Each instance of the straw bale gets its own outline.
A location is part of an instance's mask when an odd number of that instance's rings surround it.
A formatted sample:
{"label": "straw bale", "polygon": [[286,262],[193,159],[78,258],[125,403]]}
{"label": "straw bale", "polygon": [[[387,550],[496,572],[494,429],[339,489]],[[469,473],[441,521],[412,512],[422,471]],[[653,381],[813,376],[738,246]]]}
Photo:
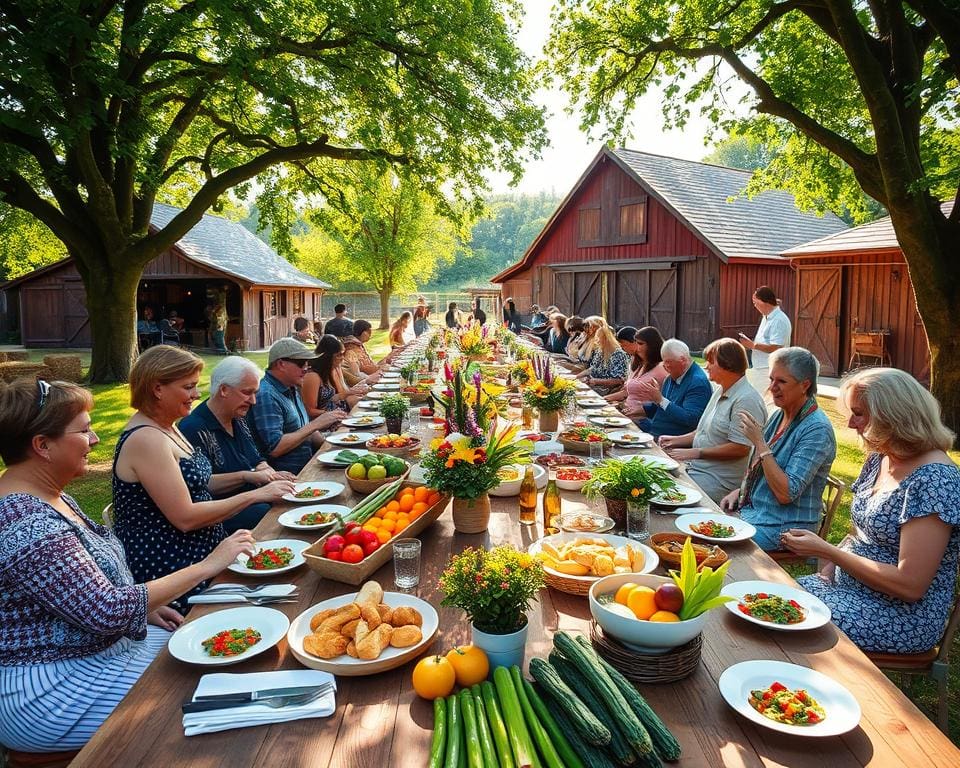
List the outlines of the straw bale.
{"label": "straw bale", "polygon": [[12,361],[8,361],[0,363],[0,380],[9,382],[23,377],[51,379],[52,373],[49,367],[41,363]]}
{"label": "straw bale", "polygon": [[79,383],[82,377],[82,366],[80,356],[75,354],[54,354],[43,357],[43,363],[50,369],[53,380],[58,380]]}

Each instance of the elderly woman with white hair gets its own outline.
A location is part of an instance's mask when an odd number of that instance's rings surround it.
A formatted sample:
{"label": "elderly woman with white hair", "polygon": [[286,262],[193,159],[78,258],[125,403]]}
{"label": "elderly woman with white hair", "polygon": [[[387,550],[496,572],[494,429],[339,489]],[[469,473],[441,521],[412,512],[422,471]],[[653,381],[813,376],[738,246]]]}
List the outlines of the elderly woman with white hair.
{"label": "elderly woman with white hair", "polygon": [[[209,486],[213,498],[223,498],[259,487],[276,480],[294,480],[295,476],[288,472],[274,470],[261,455],[245,418],[256,398],[262,371],[251,360],[238,356],[229,356],[211,371],[210,396],[179,422],[179,429],[193,446],[209,458],[214,473]],[[270,502],[258,502],[247,507],[222,523],[228,534],[236,530],[254,528],[270,508]]]}
{"label": "elderly woman with white hair", "polygon": [[770,358],[769,391],[777,408],[763,426],[747,411],[739,413],[743,434],[753,445],[746,474],[739,490],[733,491],[721,500],[721,507],[729,511],[739,510],[741,517],[756,527],[755,543],[766,551],[780,549],[782,535],[785,531],[802,529],[813,531],[819,527],[822,510],[822,497],[836,452],[836,441],[831,421],[818,407],[816,398],[819,363],[812,353],[802,347],[785,347],[774,352]]}

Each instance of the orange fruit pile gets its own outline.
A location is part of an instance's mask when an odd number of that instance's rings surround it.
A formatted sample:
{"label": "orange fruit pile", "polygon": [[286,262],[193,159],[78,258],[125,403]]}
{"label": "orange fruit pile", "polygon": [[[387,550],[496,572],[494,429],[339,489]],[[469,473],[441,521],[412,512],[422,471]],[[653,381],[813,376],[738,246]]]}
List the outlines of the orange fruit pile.
{"label": "orange fruit pile", "polygon": [[382,507],[363,525],[363,529],[373,532],[382,544],[387,542],[396,534],[400,533],[441,499],[441,493],[423,486],[403,488],[396,496]]}
{"label": "orange fruit pile", "polygon": [[615,602],[625,606],[640,620],[658,622],[680,622],[679,616],[672,612],[659,609],[655,600],[655,592],[652,588],[636,584],[632,582],[626,582],[617,591],[614,598]]}

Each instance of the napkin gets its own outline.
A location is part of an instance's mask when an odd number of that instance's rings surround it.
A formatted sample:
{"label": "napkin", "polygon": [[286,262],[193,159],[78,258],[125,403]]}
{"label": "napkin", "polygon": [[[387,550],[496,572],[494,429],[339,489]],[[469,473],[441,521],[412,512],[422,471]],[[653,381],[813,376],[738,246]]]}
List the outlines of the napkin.
{"label": "napkin", "polygon": [[[266,597],[281,597],[289,595],[296,590],[296,586],[292,584],[267,585],[250,596],[240,592],[220,592],[213,594],[196,594],[187,599],[189,604],[234,603],[245,603],[245,596]],[[241,585],[230,585],[240,587]]]}
{"label": "napkin", "polygon": [[335,677],[329,673],[316,670],[297,669],[243,674],[216,673],[202,676],[193,696],[246,692],[291,686],[312,686],[329,682],[334,684],[334,689],[307,704],[274,709],[264,704],[255,704],[183,715],[184,735],[190,736],[259,725],[330,716],[335,710]]}

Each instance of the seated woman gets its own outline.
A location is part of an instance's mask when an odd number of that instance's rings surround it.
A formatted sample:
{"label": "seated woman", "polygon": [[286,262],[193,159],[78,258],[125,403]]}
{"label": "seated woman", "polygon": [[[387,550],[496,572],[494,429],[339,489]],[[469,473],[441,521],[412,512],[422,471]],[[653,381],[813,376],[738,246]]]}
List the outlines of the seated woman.
{"label": "seated woman", "polygon": [[[430,327],[429,317],[430,309],[423,296],[419,297],[413,315],[413,330],[416,336],[418,337],[427,331]],[[354,332],[355,337],[359,335],[355,327]]]}
{"label": "seated woman", "polygon": [[391,327],[389,332],[388,339],[392,350],[406,346],[414,337],[412,329],[412,314],[408,311],[404,311],[398,318]]}
{"label": "seated woman", "polygon": [[373,361],[365,346],[372,336],[372,324],[365,320],[355,320],[353,327],[353,334],[341,339],[344,349],[344,368],[350,371],[352,375],[358,379],[365,379],[368,383],[374,381],[378,378],[381,371],[389,362],[389,358],[385,358],[378,363]]}
{"label": "seated woman", "polygon": [[579,362],[578,354],[581,346],[586,341],[585,327],[583,319],[579,316],[574,315],[567,318],[565,327],[568,337],[567,345],[564,351],[571,361]]}
{"label": "seated woman", "polygon": [[7,468],[0,481],[0,625],[4,626],[0,657],[0,744],[30,753],[79,749],[87,742],[169,640],[170,634],[184,619],[166,604],[221,572],[240,555],[253,553],[256,545],[250,531],[237,531],[196,563],[145,583],[132,578],[121,544],[111,530],[89,518],[64,491],[69,482],[86,474],[88,454],[99,441],[90,424],[91,392],[75,384],[21,379],[0,390],[0,455]]}
{"label": "seated woman", "polygon": [[448,306],[448,310],[445,315],[445,324],[447,328],[456,329],[460,327],[461,321],[459,310],[456,302],[450,302]]}
{"label": "seated woman", "polygon": [[570,338],[566,328],[566,323],[567,319],[563,314],[556,312],[550,316],[550,328],[544,340],[544,347],[546,351],[557,354],[565,354],[567,345]]}
{"label": "seated woman", "polygon": [[[145,351],[136,361],[130,373],[131,404],[136,410],[121,433],[115,450],[113,468],[114,531],[123,544],[130,569],[137,582],[156,579],[205,559],[226,536],[222,522],[254,503],[276,501],[295,487],[290,480],[276,480],[255,489],[214,501],[213,496],[236,479],[215,475],[206,454],[195,449],[174,423],[187,415],[198,396],[197,386],[203,361],[191,352],[168,346],[158,346]],[[170,604],[183,613],[186,609],[186,599],[206,585],[202,582],[196,588],[174,598]]]}
{"label": "seated woman", "polygon": [[[210,381],[210,397],[179,422],[178,427],[195,449],[204,453],[212,466],[211,491],[214,498],[224,498],[240,491],[249,491],[279,478],[293,481],[297,478],[289,472],[274,470],[260,453],[245,417],[254,403],[263,372],[251,361],[239,356],[229,356],[212,369]],[[242,528],[253,530],[270,508],[268,502],[260,502],[246,508],[222,523],[226,532],[231,533]]]}
{"label": "seated woman", "polygon": [[314,418],[326,412],[341,409],[348,411],[353,408],[356,404],[369,389],[367,385],[361,383],[352,388],[348,388],[344,380],[341,368],[344,358],[344,346],[340,339],[328,333],[320,339],[315,350],[317,357],[309,361],[310,368],[304,376],[301,390],[304,403],[309,417]]}
{"label": "seated woman", "polygon": [[629,362],[627,354],[621,347],[614,333],[603,318],[593,316],[587,319],[587,326],[595,329],[589,336],[590,340],[588,344],[590,352],[588,368],[579,374],[577,378],[586,381],[589,385],[602,394],[622,387],[628,375]]}
{"label": "seated woman", "polygon": [[661,386],[668,374],[662,363],[661,350],[664,340],[657,329],[649,326],[637,330],[630,326],[625,326],[618,331],[617,338],[622,348],[630,357],[630,373],[622,388],[606,396],[606,401],[622,403],[618,407],[626,416],[644,416],[645,412],[643,407],[646,403],[639,395],[641,384],[654,379]]}
{"label": "seated woman", "polygon": [[753,446],[748,469],[740,488],[723,497],[719,506],[728,511],[739,510],[742,518],[757,528],[754,542],[764,550],[778,550],[782,533],[791,529],[817,530],[820,523],[823,493],[836,452],[836,442],[833,428],[828,418],[817,406],[816,397],[819,363],[809,351],[800,347],[785,347],[770,356],[770,390],[776,410],[763,426],[746,411],[740,414],[743,434]]}
{"label": "seated woman", "polygon": [[955,437],[941,422],[940,406],[931,394],[908,374],[898,369],[872,368],[855,373],[841,384],[839,403],[849,414],[848,426],[856,430],[870,453],[852,488],[851,518],[858,532],[835,547],[807,530],[789,530],[781,537],[784,547],[802,556],[817,557],[829,562],[820,574],[799,578],[800,585],[824,601],[832,611],[833,621],[863,650],[890,653],[919,653],[934,647],[940,641],[953,603],[960,548],[960,471],[946,453]]}

